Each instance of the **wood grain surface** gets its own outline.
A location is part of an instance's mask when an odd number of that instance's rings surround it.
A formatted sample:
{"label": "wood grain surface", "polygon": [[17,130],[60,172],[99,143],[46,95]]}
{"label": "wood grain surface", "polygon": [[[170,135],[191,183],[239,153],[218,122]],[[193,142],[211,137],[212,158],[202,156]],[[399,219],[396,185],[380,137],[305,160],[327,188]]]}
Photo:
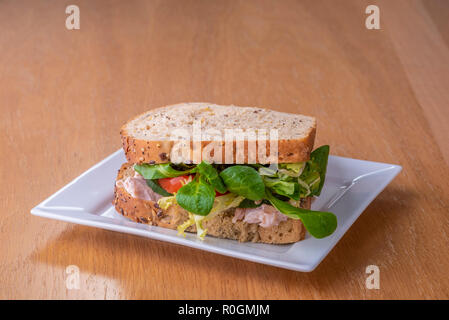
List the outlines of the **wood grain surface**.
{"label": "wood grain surface", "polygon": [[[0,0],[0,153],[1,200],[0,205],[0,299],[167,299],[196,298],[229,299],[346,299],[449,298],[449,2],[444,0],[414,1],[266,1],[211,1],[203,0],[123,1],[17,1]],[[317,269],[310,273],[300,273],[244,261],[138,237],[30,216],[30,209],[96,163],[120,148],[119,127],[131,117],[154,107],[188,101],[208,101],[213,103],[271,107],[278,110],[314,115],[319,120],[316,145],[331,144],[331,154],[403,165],[403,171],[371,204]],[[65,7],[71,4],[79,5],[81,13],[81,30],[67,30]],[[365,26],[367,4],[377,4],[380,9],[381,30],[368,30]],[[380,268],[380,290],[370,290],[365,287],[365,267],[373,264]],[[71,264],[80,268],[80,289],[66,289],[66,268]]]}

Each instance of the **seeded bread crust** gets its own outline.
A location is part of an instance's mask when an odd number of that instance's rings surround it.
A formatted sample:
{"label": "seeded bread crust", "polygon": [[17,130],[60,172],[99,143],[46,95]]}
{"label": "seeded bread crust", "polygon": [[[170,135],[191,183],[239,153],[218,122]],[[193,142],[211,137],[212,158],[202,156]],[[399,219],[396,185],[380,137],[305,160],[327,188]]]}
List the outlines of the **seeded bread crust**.
{"label": "seeded bread crust", "polygon": [[[241,242],[256,242],[272,244],[284,244],[293,243],[304,239],[305,235],[305,229],[300,220],[290,219],[286,221],[282,221],[279,225],[268,228],[263,228],[256,224],[249,224],[243,221],[231,222],[234,216],[235,208],[234,208],[219,214],[204,224],[208,235],[223,238],[237,240]],[[188,212],[178,205],[172,205],[166,210],[161,209],[156,202],[133,198],[124,188],[116,186],[114,190],[114,199],[113,203],[117,211],[126,217],[136,222],[165,228],[174,229],[188,219]],[[124,163],[120,169],[117,176],[117,180],[119,180],[135,174],[131,163]],[[302,208],[310,209],[311,202],[311,198],[305,198],[301,203]],[[196,232],[196,226],[192,226],[187,229],[188,232]]]}
{"label": "seeded bread crust", "polygon": [[[312,117],[276,112],[268,109],[260,108],[229,106],[222,106],[206,103],[192,103],[188,104],[180,104],[157,108],[139,115],[129,121],[122,127],[120,132],[122,141],[122,145],[128,162],[135,163],[152,163],[157,164],[170,162],[170,154],[175,143],[167,139],[144,139],[132,128],[142,123],[142,130],[152,130],[152,126],[144,125],[144,119],[156,115],[165,114],[169,115],[177,109],[182,108],[209,110],[208,108],[226,108],[226,112],[229,112],[230,118],[234,114],[243,114],[249,118],[247,126],[251,126],[251,116],[259,114],[269,114],[274,119],[281,116],[290,119],[297,119],[297,127],[288,127],[288,131],[292,134],[297,131],[303,132],[300,136],[281,134],[278,140],[278,163],[293,163],[306,161],[310,159],[310,154],[313,148],[316,131],[316,120]],[[244,142],[245,147],[244,156],[244,164],[248,159],[248,147],[247,142]],[[214,113],[205,111],[205,119],[214,119]],[[202,141],[201,144],[202,149],[208,145],[212,141]],[[272,128],[272,124],[268,123],[264,124],[264,129],[268,130]],[[236,158],[236,150],[234,141],[233,159]],[[270,149],[270,142],[266,141],[267,153]],[[170,128],[161,127],[161,131],[166,130],[168,135]],[[193,153],[193,143],[190,143],[190,149]],[[222,163],[226,163],[224,154],[222,158]],[[185,159],[186,162],[193,159]],[[215,119],[215,121],[220,121],[220,119]],[[237,163],[236,160],[231,163]]]}

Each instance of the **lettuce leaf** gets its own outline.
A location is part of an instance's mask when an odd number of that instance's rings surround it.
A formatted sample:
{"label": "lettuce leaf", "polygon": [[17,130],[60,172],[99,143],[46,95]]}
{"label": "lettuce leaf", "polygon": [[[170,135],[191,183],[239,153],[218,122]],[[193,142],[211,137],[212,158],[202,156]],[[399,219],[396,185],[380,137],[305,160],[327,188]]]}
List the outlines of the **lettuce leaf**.
{"label": "lettuce leaf", "polygon": [[164,210],[167,210],[171,205],[176,204],[176,197],[174,196],[170,196],[168,197],[164,197],[160,198],[157,202],[160,208]]}

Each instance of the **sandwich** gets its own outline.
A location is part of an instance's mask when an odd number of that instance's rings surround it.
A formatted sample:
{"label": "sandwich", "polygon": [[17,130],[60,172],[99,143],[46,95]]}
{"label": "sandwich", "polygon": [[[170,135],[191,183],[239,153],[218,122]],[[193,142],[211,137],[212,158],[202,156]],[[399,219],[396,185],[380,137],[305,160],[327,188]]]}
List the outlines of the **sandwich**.
{"label": "sandwich", "polygon": [[293,243],[304,239],[307,233],[316,238],[323,238],[332,234],[337,226],[336,216],[329,212],[311,210],[312,200],[320,195],[325,179],[329,148],[326,144],[313,150],[316,128],[316,119],[309,116],[279,112],[262,108],[213,105],[208,103],[184,103],[150,110],[128,121],[120,130],[123,149],[127,159],[118,172],[115,185],[113,202],[117,212],[138,223],[177,230],[180,236],[193,232],[200,239],[210,236],[228,239],[274,244]]}

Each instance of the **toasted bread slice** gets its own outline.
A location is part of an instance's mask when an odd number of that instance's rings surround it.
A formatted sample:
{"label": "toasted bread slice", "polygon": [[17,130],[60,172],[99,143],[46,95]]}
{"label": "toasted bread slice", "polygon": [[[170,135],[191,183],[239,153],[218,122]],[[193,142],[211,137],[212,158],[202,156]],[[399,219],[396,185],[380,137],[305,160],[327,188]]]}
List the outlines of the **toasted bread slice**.
{"label": "toasted bread slice", "polygon": [[[234,216],[235,208],[221,213],[204,223],[208,235],[223,238],[237,240],[244,242],[248,241],[275,244],[282,244],[293,243],[304,239],[305,235],[305,229],[300,220],[290,219],[283,221],[277,226],[266,228],[261,227],[257,224],[251,224],[241,221],[231,222]],[[124,216],[136,222],[172,229],[176,229],[181,224],[188,219],[188,212],[176,204],[171,206],[166,210],[161,209],[156,202],[139,199],[133,197],[122,187],[116,186],[114,192],[114,203],[116,210]],[[117,181],[134,175],[133,165],[129,163],[124,163],[118,172]],[[311,202],[311,198],[305,198],[301,203],[302,208],[310,209]],[[196,232],[196,228],[194,225],[185,230],[189,232]]]}
{"label": "toasted bread slice", "polygon": [[[200,145],[202,150],[213,141],[223,145],[225,141],[225,129],[239,129],[246,130],[251,129],[258,134],[265,129],[268,140],[264,144],[268,154],[271,146],[269,134],[271,129],[277,129],[278,135],[277,140],[277,159],[277,163],[290,163],[308,161],[313,147],[316,129],[316,120],[312,117],[275,111],[261,108],[249,107],[223,106],[206,103],[184,103],[155,109],[142,114],[127,122],[121,129],[122,143],[128,162],[135,163],[164,163],[171,162],[170,155],[177,139],[171,135],[175,130],[183,128],[193,137],[193,127],[195,123],[200,123],[202,132]],[[236,156],[237,147],[233,147],[231,159],[223,152],[221,163],[248,163],[248,141],[246,137],[243,142],[244,146],[243,159]],[[201,162],[202,158],[192,158],[193,142],[187,148],[191,149],[189,158],[183,159],[177,158],[178,162]],[[214,136],[213,140],[205,131],[212,129],[220,133],[221,139]],[[258,155],[256,162],[261,163],[260,159]]]}

